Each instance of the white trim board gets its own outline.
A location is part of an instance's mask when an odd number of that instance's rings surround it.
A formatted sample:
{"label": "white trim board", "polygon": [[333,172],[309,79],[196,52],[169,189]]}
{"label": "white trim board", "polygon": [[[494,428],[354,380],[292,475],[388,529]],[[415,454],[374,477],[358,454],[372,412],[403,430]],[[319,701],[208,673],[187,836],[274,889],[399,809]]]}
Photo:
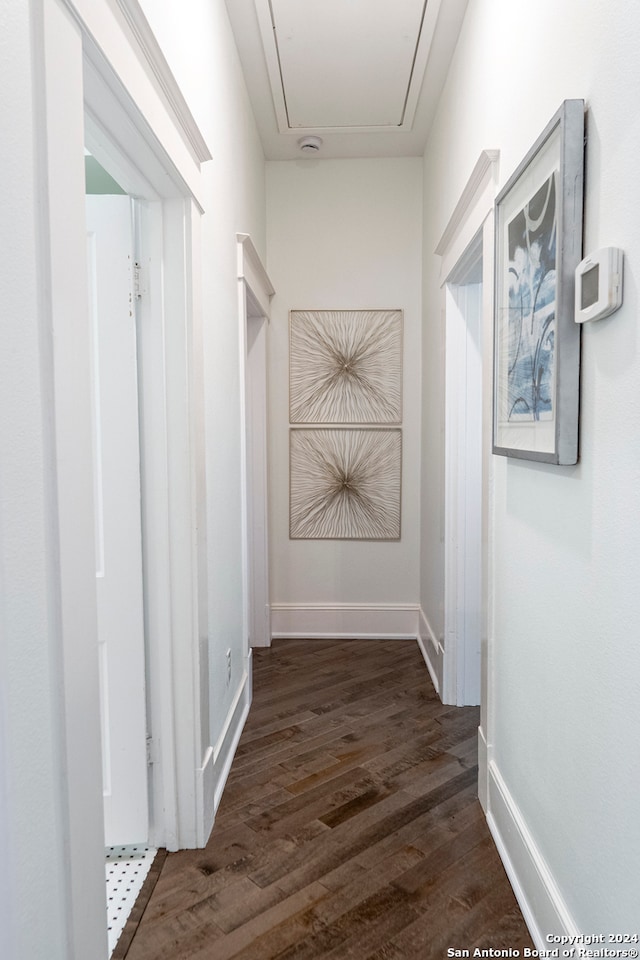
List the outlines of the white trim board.
{"label": "white trim board", "polygon": [[273,603],[271,607],[273,638],[322,639],[417,639],[419,606],[415,604],[301,604]]}
{"label": "white trim board", "polygon": [[158,84],[171,111],[173,121],[180,132],[194,159],[201,163],[213,158],[203,135],[196,122],[139,3],[135,0],[116,0],[121,13],[128,26],[132,36],[135,40],[140,54],[148,66]]}
{"label": "white trim board", "polygon": [[497,189],[499,154],[499,150],[483,150],[480,155],[439,242],[434,252],[442,257],[440,276],[441,285],[447,282],[453,269],[459,262],[464,252],[469,246],[488,213],[492,210]]}
{"label": "white trim board", "polygon": [[495,762],[491,760],[488,771],[488,790],[489,810],[487,821],[524,918],[537,950],[550,949],[546,938],[548,934],[575,937],[580,933],[563,899],[555,880],[535,842],[520,811],[508,789]]}
{"label": "white trim board", "polygon": [[206,807],[202,812],[198,812],[197,822],[198,826],[197,846],[201,848],[205,846],[210,835],[241,735],[243,731],[252,701],[252,653],[249,649],[246,672],[244,673],[222,732],[215,746],[209,746],[205,753],[202,766],[197,772],[198,781],[201,785],[197,792],[196,799],[198,803],[203,797]]}
{"label": "white trim board", "polygon": [[270,318],[270,302],[275,290],[249,234],[237,233],[238,249],[238,279],[244,281],[252,310],[247,311],[247,316]]}
{"label": "white trim board", "polygon": [[419,612],[419,626],[417,642],[437,693],[441,698],[444,658],[444,649],[441,642],[437,640],[433,630],[424,611],[420,607]]}
{"label": "white trim board", "polygon": [[498,166],[500,151],[495,149],[482,150],[453,212],[434,251],[437,255],[444,256],[449,253],[457,234],[469,218],[469,214],[482,198],[489,179],[497,182]]}
{"label": "white trim board", "polygon": [[481,724],[478,728],[478,797],[486,817],[488,814],[489,808],[488,781],[488,746],[485,731]]}
{"label": "white trim board", "polygon": [[[482,414],[483,380],[482,356],[478,349],[482,342],[483,310],[482,283],[460,281],[447,284],[445,295],[445,517],[444,544],[445,570],[444,613],[445,655],[443,672],[442,699],[446,704],[469,705],[480,703],[480,653],[484,600],[482,593],[483,563],[482,523],[486,510],[482,480],[483,422]],[[473,243],[473,255],[466,257],[466,269],[483,261],[482,229]]]}
{"label": "white trim board", "polygon": [[[102,102],[97,114],[112,143],[125,158],[137,156],[147,144],[150,155],[157,154],[161,144],[167,176],[162,177],[161,166],[155,169],[164,188],[157,191],[164,197],[178,179],[180,196],[188,191],[202,209],[200,165],[211,156],[203,135],[185,101],[137,0],[117,0],[116,4],[98,3],[93,0],[62,0],[82,31],[84,60],[93,66],[93,76],[85,95],[89,114],[93,116],[96,97]],[[109,88],[116,109],[107,117],[104,110],[105,97],[104,88]],[[129,149],[132,137],[136,139],[136,151],[132,154]],[[92,154],[97,145],[89,143]]]}

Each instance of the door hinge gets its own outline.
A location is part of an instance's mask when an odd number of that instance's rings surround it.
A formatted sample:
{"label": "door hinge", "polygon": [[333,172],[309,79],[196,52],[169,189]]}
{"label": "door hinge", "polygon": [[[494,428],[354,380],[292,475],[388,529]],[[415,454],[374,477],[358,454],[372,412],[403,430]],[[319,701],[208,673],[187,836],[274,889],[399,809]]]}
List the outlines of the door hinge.
{"label": "door hinge", "polygon": [[159,745],[157,740],[150,736],[147,736],[146,741],[147,764],[151,765],[159,762]]}
{"label": "door hinge", "polygon": [[137,261],[134,262],[133,276],[134,296],[136,300],[141,300],[144,292],[144,273],[141,264]]}

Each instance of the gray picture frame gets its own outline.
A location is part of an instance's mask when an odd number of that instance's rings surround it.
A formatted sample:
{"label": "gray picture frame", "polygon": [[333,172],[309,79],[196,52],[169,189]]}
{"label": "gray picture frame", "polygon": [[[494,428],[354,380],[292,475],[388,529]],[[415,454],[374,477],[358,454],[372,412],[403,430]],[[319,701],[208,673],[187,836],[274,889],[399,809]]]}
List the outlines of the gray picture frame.
{"label": "gray picture frame", "polygon": [[584,100],[565,100],[495,200],[494,374],[493,393],[493,454],[554,464],[576,464],[578,457],[580,326],[574,322],[574,274],[582,253],[584,156]]}

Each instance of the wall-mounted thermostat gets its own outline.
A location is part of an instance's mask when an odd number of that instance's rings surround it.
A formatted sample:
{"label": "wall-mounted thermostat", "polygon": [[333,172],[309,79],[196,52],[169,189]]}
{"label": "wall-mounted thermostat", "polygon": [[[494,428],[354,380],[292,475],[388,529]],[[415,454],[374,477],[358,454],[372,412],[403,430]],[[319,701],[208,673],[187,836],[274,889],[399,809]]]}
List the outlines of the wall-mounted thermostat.
{"label": "wall-mounted thermostat", "polygon": [[575,272],[575,322],[579,323],[601,319],[612,313],[622,305],[623,251],[615,247],[607,247],[596,251],[581,261]]}

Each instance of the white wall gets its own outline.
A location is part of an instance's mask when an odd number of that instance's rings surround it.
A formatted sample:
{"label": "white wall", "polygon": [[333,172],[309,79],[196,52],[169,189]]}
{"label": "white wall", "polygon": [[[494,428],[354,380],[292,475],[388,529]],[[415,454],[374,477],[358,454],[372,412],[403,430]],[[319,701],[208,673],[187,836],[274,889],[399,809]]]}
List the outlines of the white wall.
{"label": "white wall", "polygon": [[[416,614],[396,607],[416,606],[418,590],[419,442],[420,399],[419,370],[420,336],[421,166],[420,159],[332,160],[305,159],[267,163],[268,270],[275,289],[269,334],[269,373],[271,590],[274,632],[401,633],[417,621]],[[289,540],[288,469],[288,310],[305,309],[403,308],[404,314],[403,480],[401,541],[388,543]],[[344,604],[357,606],[350,615],[339,609]],[[376,604],[387,608],[386,612],[371,610]]]}
{"label": "white wall", "polygon": [[[229,711],[243,681],[247,650],[242,618],[243,602],[242,588],[240,350],[238,309],[236,232],[249,233],[263,260],[265,256],[265,197],[263,153],[248,100],[224,1],[192,0],[185,18],[184,7],[169,0],[143,0],[142,6],[214,158],[203,166],[204,201],[202,274],[203,278],[204,349],[208,537],[210,743],[215,746],[230,720]],[[232,680],[227,686],[226,649],[232,650]]]}
{"label": "white wall", "polygon": [[2,949],[11,960],[61,960],[69,956],[67,904],[69,878],[65,861],[62,761],[62,707],[59,670],[60,646],[59,609],[57,603],[55,492],[51,442],[53,385],[50,369],[50,319],[45,313],[35,278],[45,269],[46,253],[35,208],[35,190],[43,170],[37,137],[38,74],[31,62],[32,26],[28,4],[7,4],[0,11],[0,83],[11,95],[2,97],[1,113],[3,134],[0,150],[0,177],[6,186],[0,241],[0,513],[0,716],[2,748],[0,782],[3,822],[0,834],[2,873],[0,917]]}
{"label": "white wall", "polygon": [[625,302],[619,314],[583,330],[581,386],[581,454],[578,466],[561,468],[492,457],[493,497],[490,531],[493,556],[490,639],[489,749],[494,823],[541,936],[553,925],[587,933],[636,932],[640,894],[640,821],[636,813],[640,772],[640,708],[637,695],[640,677],[639,505],[640,417],[637,274],[640,261],[640,207],[637,168],[640,141],[638,37],[640,9],[632,0],[593,2],[541,0],[535,8],[506,0],[471,0],[453,64],[425,156],[423,407],[425,412],[423,446],[422,604],[436,630],[442,630],[441,485],[427,480],[442,475],[443,330],[438,297],[438,258],[432,254],[481,149],[500,149],[500,182],[504,183],[564,98],[581,97],[587,101],[585,252],[612,243],[625,249]]}

